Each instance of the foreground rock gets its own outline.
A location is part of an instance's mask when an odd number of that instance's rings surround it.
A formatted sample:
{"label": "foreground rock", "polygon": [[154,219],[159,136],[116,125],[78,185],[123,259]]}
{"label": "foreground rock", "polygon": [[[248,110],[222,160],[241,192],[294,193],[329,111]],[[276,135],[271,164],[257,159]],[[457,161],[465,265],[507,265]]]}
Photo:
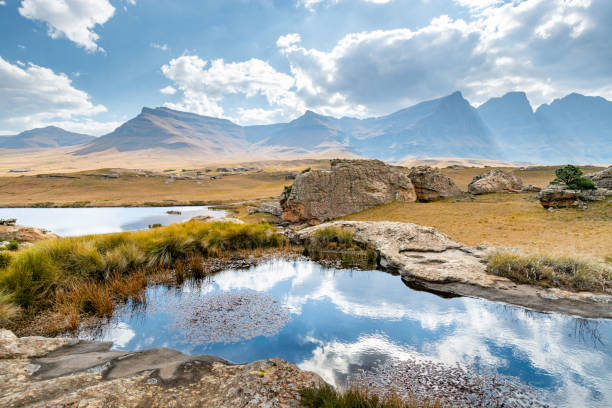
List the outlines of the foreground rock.
{"label": "foreground rock", "polygon": [[447,176],[443,174],[437,169],[427,166],[418,166],[411,169],[409,176],[414,186],[418,201],[434,201],[441,198],[452,197],[458,197],[464,194],[453,181]]}
{"label": "foreground rock", "polygon": [[382,267],[398,271],[409,286],[446,294],[483,297],[491,300],[512,303],[538,310],[553,311],[589,317],[601,317],[612,318],[612,296],[605,294],[595,294],[587,292],[569,292],[554,288],[550,289],[527,285],[518,285],[506,278],[486,273],[485,258],[488,252],[487,248],[470,247],[454,241],[434,228],[409,223],[389,222],[337,221],[297,231],[294,240],[303,243],[310,240],[320,228],[337,227],[351,231],[355,241],[377,251]]}
{"label": "foreground rock", "polygon": [[0,329],[0,407],[30,407],[145,407],[299,407],[298,389],[323,382],[316,374],[302,371],[295,366],[279,359],[264,360],[242,365],[232,365],[217,357],[202,355],[185,355],[173,350],[162,348],[135,352],[109,351],[111,343],[37,337],[17,338],[12,332]]}
{"label": "foreground rock", "polygon": [[551,185],[541,190],[541,191],[538,195],[541,205],[546,209],[565,208],[584,208],[587,202],[596,201],[603,201],[612,196],[612,190],[609,190],[601,188],[594,190],[569,190],[563,185]]}
{"label": "foreground rock", "polygon": [[307,222],[314,225],[321,222],[363,210],[370,207],[394,201],[412,202],[416,200],[416,195],[414,187],[406,171],[398,168],[391,167],[378,160],[331,160],[331,170],[312,170],[297,176],[290,192],[284,193],[281,198],[282,216],[285,221],[294,222]]}
{"label": "foreground rock", "polygon": [[503,170],[495,169],[486,173],[476,176],[468,186],[468,192],[475,195],[488,193],[503,192],[520,192],[523,188],[523,183],[521,179],[511,173],[502,171]]}
{"label": "foreground rock", "polygon": [[600,188],[612,190],[612,166],[599,172],[593,173],[585,176],[591,179],[598,188]]}
{"label": "foreground rock", "polygon": [[0,225],[0,241],[34,242],[45,239],[51,239],[58,238],[59,236],[46,230],[29,226],[17,225]]}

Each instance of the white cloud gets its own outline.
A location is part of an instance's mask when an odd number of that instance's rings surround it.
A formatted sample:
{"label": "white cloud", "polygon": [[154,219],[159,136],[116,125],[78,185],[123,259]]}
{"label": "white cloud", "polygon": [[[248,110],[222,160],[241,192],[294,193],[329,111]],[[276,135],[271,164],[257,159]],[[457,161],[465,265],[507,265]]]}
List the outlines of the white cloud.
{"label": "white cloud", "polygon": [[167,44],[161,44],[153,42],[149,45],[151,45],[151,47],[164,51],[167,51],[168,49],[168,48]]}
{"label": "white cloud", "polygon": [[103,25],[113,16],[115,9],[108,0],[23,0],[19,9],[19,13],[26,18],[46,22],[49,28],[48,33],[53,39],[65,37],[90,52],[104,51],[97,43],[99,35],[93,31],[96,25]]}
{"label": "white cloud", "polygon": [[[190,56],[186,55],[172,60],[162,67],[163,74],[174,82],[176,86],[183,94],[182,102],[175,104],[166,103],[169,108],[189,111],[201,114],[222,117],[228,117],[220,105],[226,95],[238,94],[248,98],[263,96],[271,107],[282,108],[282,112],[289,114],[294,114],[302,111],[304,107],[291,89],[294,85],[294,79],[289,75],[277,71],[266,62],[255,58],[243,62],[233,63],[226,63],[221,59],[213,60],[210,64],[197,56]],[[243,110],[247,115],[253,112]]]}
{"label": "white cloud", "polygon": [[6,1],[2,0],[0,0],[0,6],[5,6],[6,5]]}
{"label": "white cloud", "polygon": [[94,130],[109,127],[105,124],[90,120],[89,117],[106,111],[106,107],[102,105],[93,105],[87,93],[75,88],[66,74],[57,74],[50,69],[30,63],[22,65],[18,64],[14,65],[0,57],[0,122],[6,128],[1,130],[6,133],[52,124],[62,123],[72,129],[80,128]]}
{"label": "white cloud", "polygon": [[[339,3],[344,0],[297,0],[297,7],[303,7],[312,11],[314,11],[316,7],[322,4],[332,5]],[[382,4],[386,4],[391,2],[394,0],[360,0],[365,3]]]}
{"label": "white cloud", "polygon": [[299,34],[295,33],[285,35],[279,37],[276,43],[277,46],[281,48],[285,48],[289,47],[294,44],[297,43],[301,42],[301,37]]}
{"label": "white cloud", "polygon": [[167,86],[161,89],[160,88],[160,92],[164,94],[171,95],[175,94],[177,92],[175,88],[171,86]]}

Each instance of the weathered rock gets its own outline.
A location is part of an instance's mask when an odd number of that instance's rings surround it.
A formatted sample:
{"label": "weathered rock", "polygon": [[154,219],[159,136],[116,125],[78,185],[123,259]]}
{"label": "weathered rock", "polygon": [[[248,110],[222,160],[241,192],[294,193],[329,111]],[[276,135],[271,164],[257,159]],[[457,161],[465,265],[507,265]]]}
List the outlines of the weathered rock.
{"label": "weathered rock", "polygon": [[570,190],[564,185],[549,185],[549,186],[541,190],[537,197],[539,198],[541,205],[546,209],[555,208],[585,207],[585,202],[594,201],[601,201],[605,200],[612,195],[612,190],[609,190],[601,188],[594,190]]}
{"label": "weathered rock", "polygon": [[437,169],[427,166],[418,166],[411,169],[409,176],[414,186],[418,201],[434,201],[441,198],[462,196],[464,194],[449,177],[443,174]]}
{"label": "weathered rock", "polygon": [[485,259],[490,250],[496,248],[480,247],[470,247],[454,241],[434,228],[407,223],[388,222],[336,221],[293,232],[291,239],[295,242],[308,242],[320,228],[331,227],[341,228],[353,232],[353,240],[378,252],[381,266],[400,272],[405,283],[413,287],[447,295],[475,296],[520,305],[538,310],[553,311],[589,317],[599,317],[612,318],[612,295],[605,293],[571,292],[555,288],[544,288],[537,286],[517,284],[504,277],[488,274]]}
{"label": "weathered rock", "polygon": [[593,173],[585,176],[591,179],[598,188],[600,188],[612,190],[612,166],[599,172]]}
{"label": "weathered rock", "polygon": [[12,241],[12,240],[20,242],[33,242],[45,239],[51,239],[58,238],[59,236],[46,230],[38,228],[19,225],[0,225],[0,241]]}
{"label": "weathered rock", "polygon": [[237,218],[229,217],[225,217],[217,218],[209,216],[196,216],[192,218],[191,217],[190,221],[196,221],[208,223],[213,222],[229,222],[239,224],[244,224],[244,221],[241,220]]}
{"label": "weathered rock", "polygon": [[414,187],[406,171],[389,166],[379,160],[331,160],[331,170],[313,170],[297,175],[290,192],[281,195],[282,216],[285,221],[294,222],[306,222],[314,224],[349,214],[374,206],[395,201],[412,202],[416,200],[416,195]]}
{"label": "weathered rock", "polygon": [[217,357],[201,355],[187,355],[165,348],[145,350],[137,352],[109,351],[111,343],[47,338],[18,338],[8,331],[0,329],[0,351],[11,350],[0,355],[0,407],[36,406],[42,407],[90,406],[95,407],[227,407],[300,407],[300,399],[298,393],[300,388],[320,384],[324,381],[315,374],[304,371],[281,359],[268,359],[242,365],[232,365]]}
{"label": "weathered rock", "polygon": [[528,186],[524,186],[520,191],[523,193],[527,193],[540,192],[542,189],[539,187],[531,185],[526,185]]}
{"label": "weathered rock", "polygon": [[265,202],[260,202],[257,206],[252,208],[252,212],[250,209],[248,213],[267,213],[278,217],[282,217],[282,208],[279,202],[275,201],[267,201]]}
{"label": "weathered rock", "polygon": [[502,171],[503,170],[495,169],[485,173],[481,174],[473,178],[472,182],[468,186],[468,192],[475,195],[488,193],[503,192],[519,192],[523,187],[523,183],[521,179],[511,173]]}

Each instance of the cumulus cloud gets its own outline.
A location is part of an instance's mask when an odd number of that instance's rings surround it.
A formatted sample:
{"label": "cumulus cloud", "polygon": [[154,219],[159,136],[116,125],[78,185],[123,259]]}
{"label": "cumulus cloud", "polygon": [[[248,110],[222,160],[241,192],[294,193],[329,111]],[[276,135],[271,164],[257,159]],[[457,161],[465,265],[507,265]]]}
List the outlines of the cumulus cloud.
{"label": "cumulus cloud", "polygon": [[24,18],[43,21],[48,25],[48,35],[54,39],[65,37],[90,52],[104,51],[97,43],[99,35],[93,31],[96,25],[103,25],[114,15],[115,9],[108,0],[57,0],[53,1],[43,0],[23,0],[19,12]]}
{"label": "cumulus cloud", "polygon": [[160,90],[161,93],[169,95],[172,95],[176,93],[176,89],[173,87],[171,86],[167,86],[161,89]]}
{"label": "cumulus cloud", "polygon": [[0,0],[0,6],[5,6],[6,5],[6,1],[2,0]]}
{"label": "cumulus cloud", "polygon": [[[281,53],[289,61],[290,75],[283,73],[261,60],[227,63],[222,60],[205,61],[196,56],[182,56],[164,66],[163,72],[183,94],[183,101],[173,107],[212,115],[230,117],[224,108],[227,94],[240,94],[248,98],[262,94],[270,106],[239,109],[231,118],[243,123],[262,123],[293,118],[307,109],[334,116],[353,116],[362,117],[386,114],[421,101],[446,95],[458,89],[475,105],[510,91],[525,91],[534,105],[545,103],[574,91],[612,98],[612,50],[608,42],[612,31],[607,19],[612,13],[612,2],[601,0],[527,0],[507,2],[494,0],[454,0],[459,5],[465,7],[467,17],[460,19],[441,14],[419,29],[403,28],[352,33],[345,36],[329,49],[306,48],[299,33],[288,33],[279,37],[276,43]],[[320,1],[312,0],[307,3],[315,6]]]}
{"label": "cumulus cloud", "polygon": [[80,127],[94,130],[105,127],[103,123],[93,121],[87,118],[107,110],[104,105],[96,105],[91,102],[87,93],[74,87],[69,77],[61,73],[57,74],[50,69],[30,63],[22,65],[12,64],[0,57],[0,123],[4,123],[5,129],[1,129],[6,133],[13,130],[19,131],[30,128],[44,125],[61,123],[75,126],[66,126],[73,128]]}
{"label": "cumulus cloud", "polygon": [[[304,107],[291,89],[294,84],[294,79],[289,75],[279,72],[266,62],[255,58],[243,62],[227,63],[221,59],[214,60],[209,62],[196,56],[185,55],[174,59],[162,67],[163,74],[175,83],[176,87],[184,94],[181,102],[176,104],[166,104],[169,108],[184,110],[206,115],[226,117],[224,110],[220,105],[226,95],[238,94],[248,98],[263,96],[269,105],[276,108],[282,108],[279,112],[292,113],[301,112]],[[252,111],[242,110],[244,114],[251,115]],[[237,117],[238,122],[244,118]]]}

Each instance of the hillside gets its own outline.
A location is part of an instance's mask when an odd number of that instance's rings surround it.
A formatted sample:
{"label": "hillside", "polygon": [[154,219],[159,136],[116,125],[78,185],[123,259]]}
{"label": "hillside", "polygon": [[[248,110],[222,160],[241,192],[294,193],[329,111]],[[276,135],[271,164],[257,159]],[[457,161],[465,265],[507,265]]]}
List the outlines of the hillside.
{"label": "hillside", "polygon": [[43,128],[38,128],[26,131],[14,136],[0,136],[0,149],[20,149],[53,148],[83,144],[95,140],[93,136],[70,132],[55,126],[48,126]]}

